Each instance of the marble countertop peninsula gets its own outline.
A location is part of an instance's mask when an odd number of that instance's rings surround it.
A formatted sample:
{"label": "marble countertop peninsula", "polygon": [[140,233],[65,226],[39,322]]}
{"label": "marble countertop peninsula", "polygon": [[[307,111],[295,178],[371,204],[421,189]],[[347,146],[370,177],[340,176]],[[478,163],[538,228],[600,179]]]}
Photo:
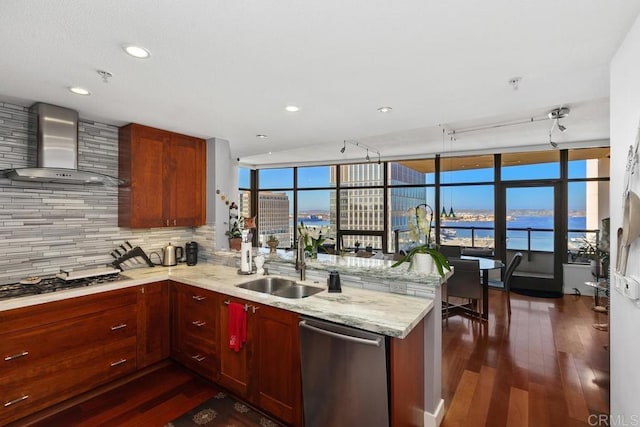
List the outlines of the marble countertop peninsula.
{"label": "marble countertop peninsula", "polygon": [[320,287],[323,291],[314,295],[300,299],[289,299],[235,287],[239,284],[256,279],[258,275],[237,275],[237,268],[203,263],[190,267],[183,264],[175,267],[160,267],[125,270],[122,274],[129,279],[120,281],[44,294],[11,299],[0,302],[0,311],[86,295],[168,279],[251,301],[257,303],[284,309],[300,314],[346,325],[393,337],[405,338],[409,333],[433,307],[434,300],[348,287],[342,287],[342,293],[327,293],[326,284],[307,280],[298,282],[306,285]]}

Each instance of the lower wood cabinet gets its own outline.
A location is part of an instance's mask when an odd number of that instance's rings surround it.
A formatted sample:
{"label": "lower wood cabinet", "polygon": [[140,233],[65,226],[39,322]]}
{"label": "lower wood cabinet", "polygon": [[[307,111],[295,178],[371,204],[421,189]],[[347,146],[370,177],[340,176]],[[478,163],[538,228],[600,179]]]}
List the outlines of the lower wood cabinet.
{"label": "lower wood cabinet", "polygon": [[137,338],[137,368],[140,369],[144,368],[169,357],[170,353],[170,317],[169,288],[168,281],[161,281],[142,285],[137,287],[138,305],[138,316],[137,321],[138,325]]}
{"label": "lower wood cabinet", "polygon": [[0,323],[3,327],[0,336],[0,387],[1,392],[0,413],[1,426],[136,370],[137,336],[137,288],[129,288],[0,312]]}
{"label": "lower wood cabinet", "polygon": [[219,366],[218,352],[219,328],[218,304],[219,294],[200,288],[171,282],[172,340],[171,355],[175,360],[205,377],[215,382],[218,378]]}
{"label": "lower wood cabinet", "polygon": [[[220,311],[220,368],[219,383],[241,397],[289,424],[297,426],[302,424],[302,409],[299,345],[298,336],[298,316],[294,313],[236,298],[221,296]],[[244,305],[247,315],[247,340],[239,352],[229,347],[228,305],[231,301]]]}

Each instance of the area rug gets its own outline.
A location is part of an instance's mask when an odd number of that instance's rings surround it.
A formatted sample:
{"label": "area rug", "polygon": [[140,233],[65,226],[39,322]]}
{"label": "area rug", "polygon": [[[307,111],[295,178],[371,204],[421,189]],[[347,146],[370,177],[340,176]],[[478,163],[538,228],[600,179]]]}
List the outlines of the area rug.
{"label": "area rug", "polygon": [[219,392],[216,396],[200,405],[164,426],[166,427],[196,427],[200,426],[251,427],[255,426],[262,427],[284,427],[284,425],[277,422],[254,409],[230,397],[225,393]]}

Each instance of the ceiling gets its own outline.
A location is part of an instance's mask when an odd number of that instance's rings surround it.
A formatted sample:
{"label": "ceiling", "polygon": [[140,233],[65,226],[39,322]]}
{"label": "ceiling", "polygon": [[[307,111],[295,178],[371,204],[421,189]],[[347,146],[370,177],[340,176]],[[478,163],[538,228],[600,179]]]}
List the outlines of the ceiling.
{"label": "ceiling", "polygon": [[[195,0],[180,3],[168,0],[55,1],[3,0],[0,6],[0,99],[25,105],[40,101],[77,109],[82,118],[118,125],[135,122],[205,138],[217,137],[229,141],[232,155],[243,164],[260,167],[289,164],[310,164],[364,160],[367,147],[383,159],[417,158],[445,152],[488,152],[548,148],[551,121],[545,118],[550,110],[564,105],[572,111],[562,122],[568,131],[551,135],[561,147],[609,144],[609,62],[640,11],[640,2],[633,0],[580,0],[516,2],[512,0],[460,1],[406,0],[398,3],[386,0],[316,1],[275,0],[235,1]],[[153,54],[146,61],[129,57],[121,48],[128,43],[144,46]],[[78,96],[67,91],[71,85],[89,89],[91,96]],[[106,70],[114,75],[105,84],[96,71]],[[530,123],[501,127],[491,125],[533,119]],[[517,90],[507,82],[515,76],[522,77]],[[301,108],[297,113],[286,112],[284,106],[294,104]],[[394,108],[388,114],[376,111],[382,105]],[[467,132],[463,130],[490,125],[490,129]],[[361,145],[348,144],[344,154],[340,152],[344,140]]]}

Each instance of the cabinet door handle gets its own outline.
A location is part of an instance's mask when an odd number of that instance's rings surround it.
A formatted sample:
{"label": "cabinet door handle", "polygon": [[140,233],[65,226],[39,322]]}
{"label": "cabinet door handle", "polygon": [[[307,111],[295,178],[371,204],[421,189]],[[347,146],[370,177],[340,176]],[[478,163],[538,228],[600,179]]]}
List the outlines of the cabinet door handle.
{"label": "cabinet door handle", "polygon": [[110,366],[113,367],[120,365],[126,362],[128,360],[126,359],[121,359],[121,360],[114,362],[111,363]]}
{"label": "cabinet door handle", "polygon": [[166,226],[169,226],[169,219],[166,219]]}
{"label": "cabinet door handle", "polygon": [[127,324],[125,323],[121,323],[123,324],[116,325],[111,327],[112,332],[113,331],[121,329],[127,327]]}
{"label": "cabinet door handle", "polygon": [[23,401],[29,398],[29,395],[23,395],[23,396],[13,400],[4,403],[4,407],[8,407],[12,405]]}
{"label": "cabinet door handle", "polygon": [[3,359],[6,361],[9,361],[23,357],[27,356],[30,353],[27,351],[23,351],[23,352],[12,355],[7,356]]}
{"label": "cabinet door handle", "polygon": [[206,297],[204,296],[197,295],[193,295],[192,298],[197,301],[201,301],[206,299]]}
{"label": "cabinet door handle", "polygon": [[192,324],[198,327],[201,327],[205,325],[206,323],[205,321],[197,320],[196,321],[192,321]]}
{"label": "cabinet door handle", "polygon": [[173,221],[173,225],[176,226],[177,225],[177,221],[175,218]]}
{"label": "cabinet door handle", "polygon": [[192,355],[192,359],[196,360],[197,362],[201,362],[207,358],[198,354],[193,356]]}

